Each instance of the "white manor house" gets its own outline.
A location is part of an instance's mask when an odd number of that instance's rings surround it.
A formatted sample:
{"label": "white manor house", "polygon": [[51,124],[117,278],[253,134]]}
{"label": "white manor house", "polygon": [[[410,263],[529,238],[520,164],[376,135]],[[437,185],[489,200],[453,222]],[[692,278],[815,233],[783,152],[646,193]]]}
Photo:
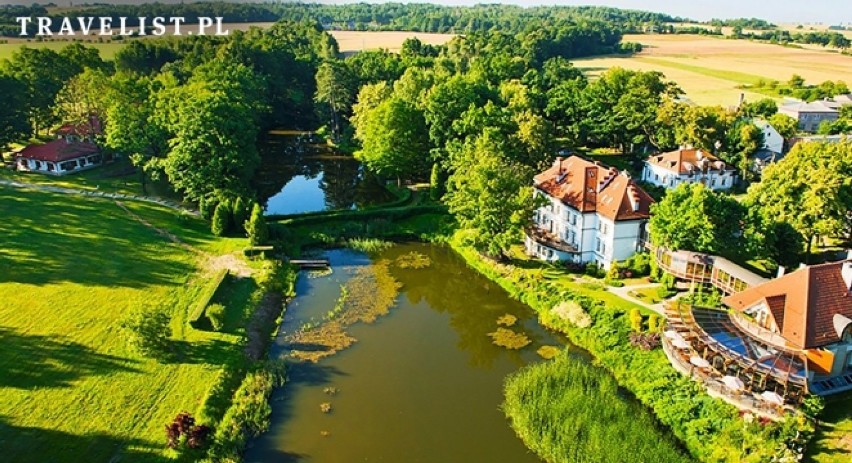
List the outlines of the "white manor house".
{"label": "white manor house", "polygon": [[727,190],[733,187],[737,178],[736,169],[710,153],[702,150],[689,147],[685,147],[671,152],[652,155],[647,158],[642,174],[642,180],[655,185],[670,189],[674,188],[683,183],[701,183],[713,190]]}
{"label": "white manor house", "polygon": [[613,262],[627,259],[643,247],[646,237],[646,225],[650,215],[650,205],[655,201],[626,173],[574,155],[566,159],[557,158],[551,167],[533,178],[536,195],[546,198],[547,203],[535,211],[532,225],[526,230],[525,247],[528,254],[547,261],[564,261],[576,263],[594,262],[607,270]]}

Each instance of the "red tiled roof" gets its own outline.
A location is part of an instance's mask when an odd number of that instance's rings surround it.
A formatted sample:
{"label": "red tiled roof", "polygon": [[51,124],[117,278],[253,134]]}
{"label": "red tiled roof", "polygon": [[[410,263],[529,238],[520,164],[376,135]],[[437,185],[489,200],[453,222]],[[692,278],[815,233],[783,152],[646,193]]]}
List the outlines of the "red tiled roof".
{"label": "red tiled roof", "polygon": [[[650,217],[650,205],[655,201],[631,179],[625,174],[619,172],[615,169],[591,162],[577,156],[572,156],[566,159],[558,158],[551,167],[534,177],[534,184],[540,190],[582,212],[590,212],[595,211],[605,217],[616,221],[646,219]],[[587,174],[591,175],[587,180]]]}
{"label": "red tiled roof", "polygon": [[102,125],[100,119],[96,116],[91,116],[88,121],[73,123],[66,123],[54,132],[58,135],[74,135],[81,136],[102,135]]}
{"label": "red tiled roof", "polygon": [[711,153],[699,149],[689,148],[665,153],[652,155],[648,157],[647,162],[684,176],[692,171],[702,171],[709,170],[718,171],[733,170],[733,169]]}
{"label": "red tiled roof", "polygon": [[30,145],[17,153],[17,157],[42,161],[55,162],[60,162],[94,154],[99,152],[98,148],[95,144],[87,142],[69,142],[59,139],[40,145]]}
{"label": "red tiled roof", "polygon": [[784,339],[803,349],[819,347],[838,342],[839,338],[833,323],[834,314],[839,314],[852,319],[852,297],[849,286],[844,279],[842,271],[844,264],[852,265],[852,260],[843,261],[805,267],[789,274],[724,298],[723,302],[734,309],[743,311],[762,301],[768,305]]}

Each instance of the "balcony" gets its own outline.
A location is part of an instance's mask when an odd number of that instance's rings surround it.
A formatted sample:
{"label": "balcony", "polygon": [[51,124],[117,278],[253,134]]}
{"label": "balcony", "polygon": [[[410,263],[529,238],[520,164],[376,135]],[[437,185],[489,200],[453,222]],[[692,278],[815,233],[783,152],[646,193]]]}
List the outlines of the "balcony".
{"label": "balcony", "polygon": [[563,241],[556,235],[535,226],[529,226],[525,231],[527,236],[534,241],[539,244],[558,251],[570,253],[578,253],[579,251],[576,247]]}

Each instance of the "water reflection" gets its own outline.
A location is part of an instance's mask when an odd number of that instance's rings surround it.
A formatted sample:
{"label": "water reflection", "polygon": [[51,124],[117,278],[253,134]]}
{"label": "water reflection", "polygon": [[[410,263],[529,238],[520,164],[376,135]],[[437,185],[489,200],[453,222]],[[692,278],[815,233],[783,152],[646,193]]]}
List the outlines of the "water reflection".
{"label": "water reflection", "polygon": [[310,132],[280,131],[271,131],[259,145],[262,163],[255,177],[254,186],[268,214],[288,214],[326,210],[358,208],[390,201],[393,197],[375,176],[363,169],[359,162],[327,145],[321,144]]}

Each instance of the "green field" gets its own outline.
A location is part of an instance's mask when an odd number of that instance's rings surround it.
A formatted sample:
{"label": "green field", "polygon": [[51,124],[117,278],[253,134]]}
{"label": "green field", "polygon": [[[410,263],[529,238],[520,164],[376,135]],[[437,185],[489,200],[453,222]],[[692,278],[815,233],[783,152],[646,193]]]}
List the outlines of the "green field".
{"label": "green field", "polygon": [[[166,454],[163,426],[180,411],[199,412],[211,385],[226,362],[241,361],[242,323],[232,323],[228,334],[196,331],[185,324],[186,309],[207,274],[214,270],[207,257],[229,252],[244,245],[244,240],[211,238],[203,221],[178,215],[167,209],[143,203],[125,203],[131,213],[180,239],[186,246],[175,244],[119,207],[115,202],[0,187],[0,328],[0,450],[4,462],[56,462],[161,461]],[[173,361],[160,364],[129,351],[118,325],[128,310],[165,303],[173,309]],[[246,293],[239,283],[222,298],[236,306],[245,305]],[[244,318],[248,311],[243,307],[229,308]]]}
{"label": "green field", "polygon": [[805,461],[811,463],[845,463],[852,459],[852,393],[846,393],[837,397],[829,397],[819,431],[808,449]]}
{"label": "green field", "polygon": [[[36,41],[16,41],[18,40],[7,43],[0,43],[0,60],[11,58],[13,52],[17,50],[22,46],[34,48],[47,48],[58,51],[67,46],[71,42],[67,41],[38,42]],[[120,49],[124,47],[124,43],[118,42],[101,43],[95,42],[82,42],[82,44],[89,47],[94,47],[98,49],[103,60],[111,60]]]}

